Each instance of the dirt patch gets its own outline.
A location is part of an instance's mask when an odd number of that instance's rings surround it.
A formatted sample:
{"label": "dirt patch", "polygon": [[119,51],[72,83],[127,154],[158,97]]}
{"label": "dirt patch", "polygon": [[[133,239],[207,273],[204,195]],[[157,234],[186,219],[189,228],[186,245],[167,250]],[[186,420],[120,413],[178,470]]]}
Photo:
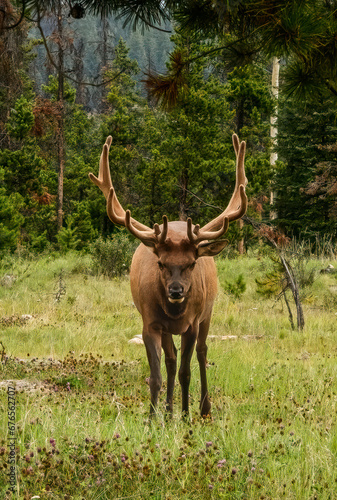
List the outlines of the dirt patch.
{"label": "dirt patch", "polygon": [[35,392],[40,391],[43,387],[43,391],[46,387],[46,385],[44,382],[40,381],[31,381],[24,379],[13,379],[11,380],[5,380],[0,382],[0,390],[7,390],[9,386],[10,387],[15,387],[16,392]]}

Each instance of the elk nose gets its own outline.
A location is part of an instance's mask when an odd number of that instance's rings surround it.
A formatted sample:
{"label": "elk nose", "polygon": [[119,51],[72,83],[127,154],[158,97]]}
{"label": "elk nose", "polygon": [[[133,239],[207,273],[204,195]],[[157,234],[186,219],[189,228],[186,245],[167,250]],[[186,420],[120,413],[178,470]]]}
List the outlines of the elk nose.
{"label": "elk nose", "polygon": [[181,283],[172,283],[169,287],[169,296],[174,299],[178,299],[182,296],[183,292],[183,287],[179,284]]}

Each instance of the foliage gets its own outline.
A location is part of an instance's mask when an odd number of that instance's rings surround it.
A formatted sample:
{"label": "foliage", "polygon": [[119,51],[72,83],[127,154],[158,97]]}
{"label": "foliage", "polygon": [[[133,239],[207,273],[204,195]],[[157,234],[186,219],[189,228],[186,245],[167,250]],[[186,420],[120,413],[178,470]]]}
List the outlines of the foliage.
{"label": "foliage", "polygon": [[58,244],[60,248],[61,252],[67,252],[65,251],[76,249],[80,241],[80,240],[76,238],[76,228],[72,228],[72,224],[70,222],[66,227],[62,227],[60,231],[58,232],[57,237]]}
{"label": "foliage", "polygon": [[236,279],[232,282],[226,280],[223,284],[222,282],[222,288],[223,288],[225,292],[232,296],[236,299],[240,299],[243,294],[246,290],[246,283],[243,274],[239,274]]}
{"label": "foliage", "polygon": [[91,250],[93,257],[95,268],[101,273],[110,277],[118,277],[128,272],[130,268],[132,258],[136,244],[130,240],[126,233],[120,232],[104,240],[102,237],[98,238],[92,245]]}
{"label": "foliage", "polygon": [[34,122],[34,116],[32,111],[33,107],[33,102],[29,100],[22,95],[16,102],[14,107],[11,111],[9,119],[6,125],[6,127],[10,136],[19,140],[22,140],[28,133],[32,129]]}
{"label": "foliage", "polygon": [[335,164],[334,146],[337,141],[337,128],[335,122],[335,101],[327,95],[325,99],[316,98],[305,102],[290,99],[281,105],[279,115],[279,127],[278,144],[279,158],[282,162],[276,170],[275,179],[275,187],[277,192],[275,204],[278,216],[277,224],[284,230],[298,237],[300,233],[303,238],[315,240],[315,234],[325,235],[329,234],[336,238],[336,217],[334,208]]}
{"label": "foliage", "polygon": [[[314,11],[306,0],[295,8],[288,3],[275,6],[272,16],[269,3],[262,0],[256,5],[251,1],[226,5],[196,3],[193,17],[188,5],[182,6],[175,25],[177,30],[170,43],[165,42],[162,51],[174,46],[172,57],[168,61],[168,75],[159,75],[154,71],[152,42],[141,49],[143,58],[134,59],[134,43],[145,43],[139,32],[131,34],[118,28],[116,37],[119,41],[112,47],[111,19],[98,20],[92,17],[76,21],[80,31],[68,32],[67,44],[72,49],[65,57],[65,73],[75,81],[65,83],[65,140],[64,217],[69,246],[84,250],[101,233],[105,238],[116,230],[106,215],[102,194],[88,181],[87,172],[97,172],[100,151],[107,135],[112,135],[113,141],[110,152],[112,179],[122,206],[131,209],[134,216],[151,226],[165,213],[172,219],[192,217],[194,221],[202,224],[217,215],[230,199],[235,181],[234,156],[230,135],[235,131],[247,142],[246,166],[249,211],[261,218],[269,217],[268,203],[272,174],[270,159],[269,120],[275,105],[270,92],[270,56],[278,51],[285,66],[281,80],[281,96],[284,80],[293,64],[311,56],[317,84],[317,68],[326,65],[326,80],[320,82],[320,90],[305,101],[292,97],[279,102],[279,161],[274,179],[279,227],[289,235],[314,239],[324,234],[336,238],[336,168],[334,157],[336,139],[334,119],[335,99],[331,97],[331,89],[325,89],[327,81],[334,84],[328,74],[334,64],[322,47],[322,62],[318,61],[313,41],[324,41],[331,48],[329,29],[334,27],[333,18],[322,19],[331,7],[314,2],[321,17],[314,30],[311,20]],[[2,184],[6,198],[18,192],[23,200],[18,211],[23,218],[14,240],[37,251],[59,244],[56,235],[57,150],[55,138],[58,133],[60,109],[56,101],[59,80],[52,74],[42,89],[46,98],[39,96],[45,70],[41,48],[35,62],[32,49],[38,42],[31,37],[27,42],[26,29],[22,24],[19,40],[8,34],[3,38],[1,89],[5,102],[0,121],[3,148],[0,154],[0,167],[5,169],[5,177]],[[159,84],[171,85],[170,75],[180,76],[182,85],[173,86],[176,106],[166,113],[155,104],[152,95],[141,93],[139,61],[148,60],[148,74],[155,74]],[[104,66],[104,88],[86,88],[78,81],[87,77],[84,66],[91,57],[90,72],[97,75],[98,67]],[[246,248],[255,242],[251,228],[241,230],[232,223],[228,235],[233,244],[244,234]],[[99,41],[96,57],[92,57],[92,50],[83,51],[80,47],[88,38],[82,27],[85,21]],[[33,92],[28,70],[29,60],[34,62],[29,71],[39,81]],[[24,52],[10,60],[8,50],[15,46]],[[100,108],[96,103],[103,95],[104,102]],[[272,31],[277,30],[278,39],[273,41]],[[88,111],[94,107],[96,111],[88,116]]]}
{"label": "foliage", "polygon": [[[59,85],[57,77],[53,75],[49,75],[48,84],[46,85],[42,85],[42,89],[45,93],[50,95],[53,102],[57,101],[58,95],[58,89]],[[74,103],[76,96],[76,91],[70,84],[66,79],[64,85],[64,89],[63,94],[64,100],[70,103]]]}
{"label": "foliage", "polygon": [[20,212],[23,202],[22,198],[19,194],[15,193],[8,195],[7,196],[4,188],[0,187],[0,256],[6,251],[14,251],[18,244],[20,237],[20,228],[24,219]]}

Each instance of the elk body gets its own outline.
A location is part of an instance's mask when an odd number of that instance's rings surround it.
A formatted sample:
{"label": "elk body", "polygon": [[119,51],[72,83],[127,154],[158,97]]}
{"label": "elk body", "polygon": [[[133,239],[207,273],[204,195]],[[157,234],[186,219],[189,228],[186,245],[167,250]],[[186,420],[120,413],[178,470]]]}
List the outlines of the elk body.
{"label": "elk body", "polygon": [[211,405],[208,394],[206,372],[207,339],[213,306],[217,291],[217,275],[213,257],[219,253],[226,245],[226,241],[217,239],[227,231],[229,222],[241,218],[248,207],[245,191],[246,180],[244,168],[245,142],[240,143],[237,136],[233,134],[233,143],[236,155],[236,183],[234,193],[228,206],[224,212],[201,228],[197,225],[193,225],[191,220],[168,222],[167,217],[163,216],[163,225],[154,224],[153,230],[132,218],[129,210],[124,211],[118,200],[111,181],[108,156],[112,138],[108,137],[102,151],[98,178],[89,173],[90,179],[101,189],[107,201],[107,213],[113,223],[125,226],[131,233],[141,241],[133,257],[130,273],[131,290],[135,304],[143,319],[143,330],[142,334],[150,367],[150,389],[151,397],[150,414],[155,411],[162,382],[160,367],[162,348],[164,352],[167,372],[167,387],[166,408],[168,412],[173,412],[173,394],[177,365],[177,353],[172,336],[181,334],[181,362],[179,372],[179,378],[182,394],[182,412],[188,414],[190,374],[190,362],[195,344],[200,369],[201,385],[200,411],[202,416],[210,415]]}

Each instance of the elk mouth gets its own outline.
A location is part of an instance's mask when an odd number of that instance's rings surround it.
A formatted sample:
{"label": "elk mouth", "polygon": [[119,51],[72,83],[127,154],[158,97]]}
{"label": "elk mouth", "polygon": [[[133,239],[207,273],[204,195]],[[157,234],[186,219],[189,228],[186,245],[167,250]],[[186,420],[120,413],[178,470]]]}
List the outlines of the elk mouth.
{"label": "elk mouth", "polygon": [[178,304],[182,303],[185,299],[185,297],[177,298],[168,297],[169,302],[173,304]]}

